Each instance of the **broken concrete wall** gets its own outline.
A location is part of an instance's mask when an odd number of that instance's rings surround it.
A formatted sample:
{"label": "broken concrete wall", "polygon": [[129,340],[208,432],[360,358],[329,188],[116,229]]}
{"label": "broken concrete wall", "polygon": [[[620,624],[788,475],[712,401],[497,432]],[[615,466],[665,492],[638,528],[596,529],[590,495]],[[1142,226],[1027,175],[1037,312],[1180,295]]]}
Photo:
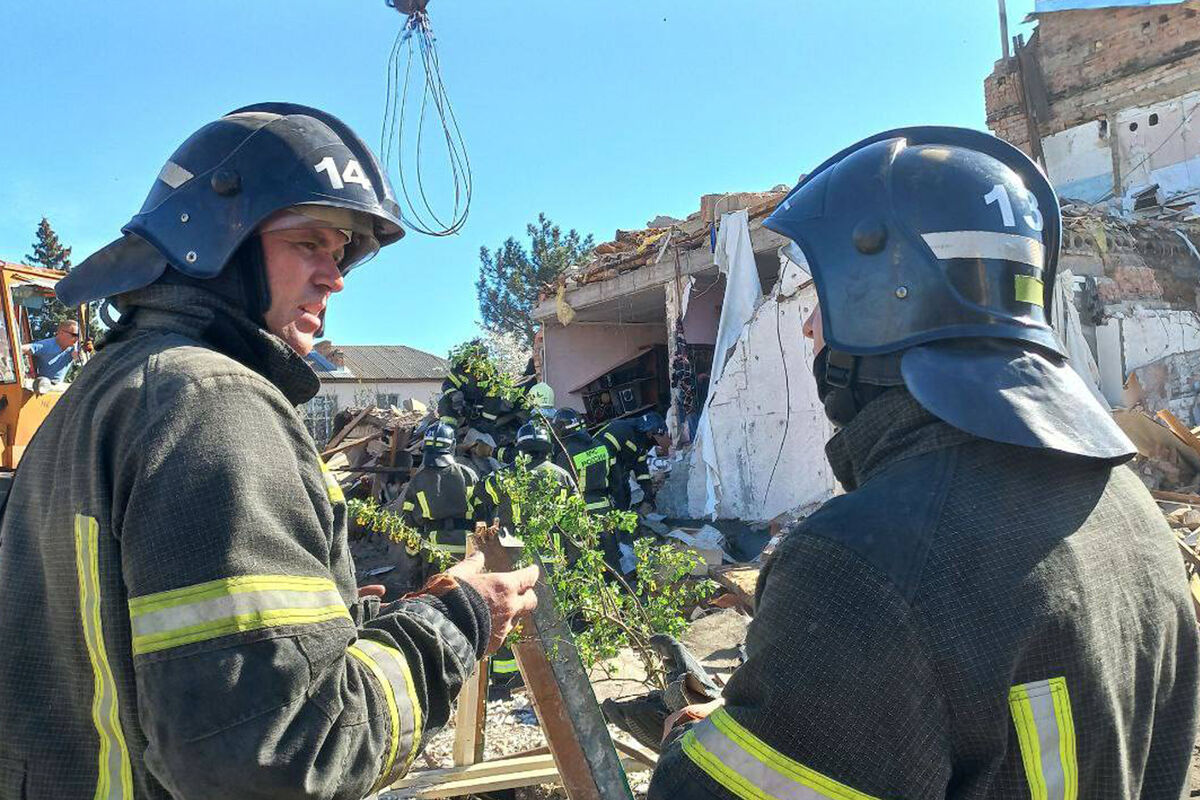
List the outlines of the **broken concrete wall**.
{"label": "broken concrete wall", "polygon": [[1062,265],[1080,276],[1075,302],[1099,369],[1101,391],[1111,405],[1126,407],[1140,405],[1151,413],[1167,408],[1188,425],[1200,424],[1200,316],[1197,312],[1197,287],[1200,282],[1200,259],[1188,245],[1200,234],[1194,226],[1148,221],[1130,221],[1096,214],[1066,218]]}
{"label": "broken concrete wall", "polygon": [[[1167,101],[1123,110],[1117,114],[1118,168],[1122,184],[1129,190],[1158,183],[1163,199],[1200,188],[1200,121],[1192,122],[1200,107],[1200,91],[1193,92]],[[1132,210],[1132,203],[1128,201],[1126,210]]]}
{"label": "broken concrete wall", "polygon": [[[716,516],[763,522],[791,510],[823,501],[832,495],[836,483],[824,455],[824,444],[833,433],[817,395],[811,371],[813,355],[811,342],[802,335],[802,323],[817,302],[812,283],[800,287],[802,272],[790,265],[776,290],[759,306],[735,346],[719,381],[712,386],[708,410],[720,480]],[[661,492],[658,500],[666,513],[693,518],[704,516],[708,490],[700,446],[694,446],[670,483],[676,491]]]}
{"label": "broken concrete wall", "polygon": [[[1200,72],[1200,1],[1192,0],[1169,6],[1066,10],[1038,15],[1036,53],[1049,103],[1049,119],[1042,120],[1041,136],[1047,136],[1093,120],[1106,120],[1119,110],[1163,101],[1195,89]],[[1000,59],[984,83],[988,127],[998,135],[1028,151],[1028,128],[1015,58]]]}
{"label": "broken concrete wall", "polygon": [[556,405],[560,407],[572,407],[582,412],[584,408],[582,396],[570,390],[637,355],[646,347],[667,344],[666,325],[657,323],[607,324],[578,322],[565,327],[556,323],[546,323],[544,327],[544,349],[543,380],[554,389]]}
{"label": "broken concrete wall", "polygon": [[1095,203],[1112,196],[1114,187],[1112,151],[1108,140],[1107,125],[1096,120],[1044,138],[1042,143],[1048,173],[1061,198]]}

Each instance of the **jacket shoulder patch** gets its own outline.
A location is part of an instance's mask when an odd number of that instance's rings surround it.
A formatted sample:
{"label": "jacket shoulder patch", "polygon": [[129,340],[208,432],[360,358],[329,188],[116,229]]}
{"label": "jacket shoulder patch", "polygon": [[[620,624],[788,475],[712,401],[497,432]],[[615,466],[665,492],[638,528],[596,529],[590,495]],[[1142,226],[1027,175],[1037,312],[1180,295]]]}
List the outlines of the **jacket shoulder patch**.
{"label": "jacket shoulder patch", "polygon": [[956,448],[947,448],[898,462],[885,469],[855,491],[833,498],[805,521],[796,533],[827,539],[849,549],[884,574],[907,600],[912,600],[919,582],[949,487],[957,459]]}

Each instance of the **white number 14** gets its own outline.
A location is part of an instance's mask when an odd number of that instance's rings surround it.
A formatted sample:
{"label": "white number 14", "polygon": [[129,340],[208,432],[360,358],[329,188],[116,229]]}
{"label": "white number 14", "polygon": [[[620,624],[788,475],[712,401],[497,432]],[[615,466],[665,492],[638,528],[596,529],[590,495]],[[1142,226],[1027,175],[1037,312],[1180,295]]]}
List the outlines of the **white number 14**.
{"label": "white number 14", "polygon": [[335,161],[332,156],[328,156],[313,166],[316,172],[325,172],[334,190],[342,190],[347,183],[357,183],[369,191],[372,187],[371,183],[363,172],[359,163],[353,159],[349,160],[344,171],[339,172]]}

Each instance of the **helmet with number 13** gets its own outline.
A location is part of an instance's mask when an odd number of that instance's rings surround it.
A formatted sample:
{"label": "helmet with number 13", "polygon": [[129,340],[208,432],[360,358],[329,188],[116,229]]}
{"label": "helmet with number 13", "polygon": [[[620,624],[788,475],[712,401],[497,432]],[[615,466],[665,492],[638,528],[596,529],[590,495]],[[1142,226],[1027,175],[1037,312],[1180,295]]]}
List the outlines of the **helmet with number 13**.
{"label": "helmet with number 13", "polygon": [[949,424],[985,439],[1114,461],[1129,458],[1135,449],[1070,365],[1050,322],[1062,221],[1054,190],[1036,165],[1012,145],[978,131],[945,127],[916,127],[883,132],[839,152],[801,180],[763,225],[793,240],[784,253],[812,273],[819,300],[818,336],[824,339],[813,369],[829,419],[843,426],[886,387],[903,385],[926,410]]}

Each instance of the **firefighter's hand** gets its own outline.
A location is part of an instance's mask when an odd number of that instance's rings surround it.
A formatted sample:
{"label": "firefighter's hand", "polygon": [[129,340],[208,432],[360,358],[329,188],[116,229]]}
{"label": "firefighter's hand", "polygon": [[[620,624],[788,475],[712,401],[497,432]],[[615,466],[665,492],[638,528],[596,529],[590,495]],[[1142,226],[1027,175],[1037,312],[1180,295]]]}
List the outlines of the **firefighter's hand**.
{"label": "firefighter's hand", "polygon": [[669,715],[664,722],[663,731],[663,740],[665,744],[676,726],[702,720],[714,711],[724,705],[724,697],[709,702],[689,705]]}
{"label": "firefighter's hand", "polygon": [[476,553],[447,569],[447,574],[462,582],[470,584],[482,597],[487,604],[491,614],[491,637],[486,652],[490,654],[498,650],[513,627],[516,617],[531,611],[537,606],[537,599],[533,589],[539,576],[539,570],[536,564],[507,573],[484,573],[484,554]]}

